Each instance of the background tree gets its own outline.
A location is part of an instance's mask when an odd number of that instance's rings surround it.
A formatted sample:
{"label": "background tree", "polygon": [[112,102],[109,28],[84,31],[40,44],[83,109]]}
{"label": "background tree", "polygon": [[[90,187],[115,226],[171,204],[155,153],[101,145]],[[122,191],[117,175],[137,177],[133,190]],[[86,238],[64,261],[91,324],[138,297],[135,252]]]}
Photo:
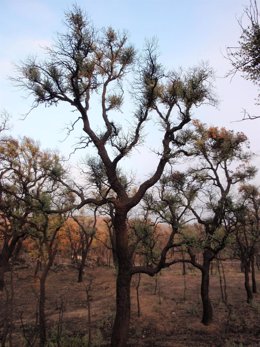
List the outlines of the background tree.
{"label": "background tree", "polygon": [[[201,296],[203,307],[203,312],[202,323],[206,324],[210,324],[213,318],[213,311],[209,294],[210,268],[211,263],[217,256],[220,251],[224,249],[228,238],[234,230],[234,226],[230,218],[232,207],[233,194],[236,192],[235,188],[239,183],[244,181],[253,177],[255,173],[255,168],[249,165],[249,161],[251,154],[246,150],[247,140],[244,134],[226,130],[225,128],[207,127],[196,120],[194,130],[190,135],[190,140],[189,145],[194,149],[194,166],[189,168],[186,172],[182,173],[177,172],[168,178],[172,180],[172,195],[182,196],[183,202],[188,208],[200,226],[197,235],[182,234],[186,242],[191,264],[201,271]],[[202,261],[200,262],[197,257],[197,252],[199,248],[202,253]]]}
{"label": "background tree", "polygon": [[[46,346],[47,339],[46,316],[45,312],[46,294],[46,283],[49,272],[53,264],[58,248],[58,241],[59,243],[58,235],[65,222],[67,218],[66,213],[59,213],[50,215],[47,211],[43,209],[40,213],[38,213],[36,218],[37,228],[36,232],[31,237],[34,239],[35,249],[38,254],[38,259],[41,265],[38,274],[39,282],[40,286],[39,293],[39,303],[38,307],[39,317],[39,334],[40,340],[39,345],[42,347]],[[64,206],[60,205],[61,212]],[[49,199],[49,203],[51,204],[51,199]],[[49,204],[48,209],[51,207]]]}
{"label": "background tree", "polygon": [[91,245],[94,239],[96,227],[96,215],[93,219],[83,215],[79,215],[81,216],[76,216],[72,217],[74,222],[72,226],[72,223],[66,225],[67,233],[69,240],[70,240],[71,248],[73,252],[73,261],[77,264],[78,274],[78,281],[79,283],[83,281],[83,276],[84,270],[86,263],[87,257],[91,247]]}
{"label": "background tree", "polygon": [[[252,81],[258,88],[260,85],[260,35],[259,14],[257,2],[256,0],[250,0],[250,5],[245,9],[244,14],[246,18],[246,24],[242,24],[242,19],[239,23],[241,29],[241,33],[240,38],[238,42],[238,46],[232,47],[228,47],[227,52],[229,61],[231,62],[233,68],[229,74],[234,74],[239,71],[246,79]],[[259,118],[259,116],[254,117],[247,114],[245,115],[250,119]],[[258,95],[257,104],[259,104],[260,99],[260,95]]]}
{"label": "background tree", "polygon": [[[235,213],[236,219],[236,228],[234,241],[235,255],[238,256],[241,262],[245,278],[245,287],[247,295],[247,302],[250,303],[253,299],[253,293],[257,293],[257,288],[255,274],[255,258],[258,250],[257,246],[260,239],[260,213],[259,215],[260,201],[259,190],[256,186],[247,184],[242,186],[240,189],[240,198],[237,204]],[[251,269],[252,287],[250,284],[250,268]]]}
{"label": "background tree", "polygon": [[[85,198],[83,189],[77,192],[82,201],[79,208],[88,203],[93,203],[99,206],[109,203],[114,205],[115,214],[113,223],[116,241],[116,248],[118,263],[118,269],[116,289],[116,313],[112,335],[111,346],[126,346],[130,317],[130,282],[134,272],[128,241],[127,215],[141,200],[144,195],[160,178],[167,164],[180,148],[175,136],[190,122],[192,109],[207,100],[212,100],[208,83],[210,72],[205,68],[196,68],[183,75],[165,71],[159,63],[155,48],[150,43],[141,59],[137,59],[137,52],[128,42],[126,34],[121,34],[110,28],[98,31],[90,25],[86,17],[79,8],[75,7],[66,15],[67,33],[59,35],[55,47],[48,50],[48,59],[42,63],[33,58],[20,66],[20,75],[16,79],[17,84],[26,89],[34,98],[33,108],[41,104],[52,105],[65,102],[78,111],[72,129],[79,120],[83,125],[84,135],[81,142],[82,147],[93,146],[98,156],[97,165],[104,174],[107,187],[101,194]],[[158,151],[158,161],[152,174],[134,192],[129,192],[121,173],[120,164],[134,149],[144,141],[144,127],[149,124],[151,118],[160,122],[161,128],[161,147]],[[132,77],[131,89],[135,92],[128,95],[134,102],[135,108],[131,116],[127,110],[128,129],[125,125],[122,113],[118,118],[116,111],[123,110],[123,103],[128,81]],[[94,115],[90,106],[97,102],[98,98],[100,107],[93,107]]]}
{"label": "background tree", "polygon": [[[65,172],[61,165],[60,160],[57,154],[41,150],[38,144],[29,138],[25,138],[20,141],[11,137],[7,137],[0,143],[0,203],[1,225],[1,249],[0,258],[1,280],[1,288],[4,284],[3,275],[10,260],[14,253],[19,241],[32,234],[38,230],[38,222],[37,217],[49,204],[49,191],[57,194],[57,200],[59,197],[57,185],[60,185],[58,178],[64,176]],[[52,208],[56,208],[54,203]]]}

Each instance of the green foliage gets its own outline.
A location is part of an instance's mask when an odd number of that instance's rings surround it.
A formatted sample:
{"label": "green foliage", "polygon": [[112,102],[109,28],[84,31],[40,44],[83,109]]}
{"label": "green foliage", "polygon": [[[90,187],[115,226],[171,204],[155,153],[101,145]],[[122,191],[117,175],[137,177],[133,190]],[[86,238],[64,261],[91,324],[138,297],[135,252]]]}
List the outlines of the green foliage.
{"label": "green foliage", "polygon": [[137,254],[141,257],[143,264],[148,265],[154,264],[158,258],[160,254],[160,250],[157,244],[157,237],[155,231],[155,227],[146,220],[135,219],[130,222],[130,226],[131,234],[130,232],[132,246],[135,250],[135,254]]}

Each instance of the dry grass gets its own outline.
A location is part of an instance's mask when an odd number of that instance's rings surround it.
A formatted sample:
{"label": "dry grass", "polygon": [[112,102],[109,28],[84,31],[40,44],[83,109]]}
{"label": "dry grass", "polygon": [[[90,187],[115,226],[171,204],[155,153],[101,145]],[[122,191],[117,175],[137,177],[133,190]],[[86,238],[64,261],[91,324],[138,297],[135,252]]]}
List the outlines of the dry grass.
{"label": "dry grass", "polygon": [[[211,288],[210,293],[213,303],[215,315],[213,325],[205,326],[200,323],[201,312],[200,293],[200,273],[193,269],[183,278],[180,267],[176,267],[162,271],[157,277],[157,289],[155,294],[156,279],[142,275],[140,289],[141,317],[137,317],[137,306],[135,285],[137,279],[133,277],[132,288],[132,316],[129,340],[129,346],[159,346],[163,347],[205,346],[260,346],[260,295],[256,295],[254,303],[250,306],[246,302],[246,297],[243,285],[243,274],[239,272],[239,267],[226,266],[228,305],[222,303],[218,276],[216,272],[211,278]],[[47,281],[47,298],[46,307],[48,330],[54,342],[57,332],[59,318],[62,325],[62,334],[70,341],[66,346],[83,346],[87,339],[88,326],[86,296],[86,286],[90,278],[93,279],[91,294],[91,326],[93,334],[93,346],[108,346],[115,309],[115,271],[107,267],[97,267],[86,270],[84,282],[80,284],[76,282],[77,276],[76,270],[70,266],[61,266],[53,271],[51,271]],[[15,267],[13,275],[14,281],[13,324],[13,347],[27,346],[22,335],[26,334],[33,342],[33,328],[35,324],[36,309],[38,297],[38,282],[33,279],[33,268],[23,268]],[[8,319],[6,301],[6,291],[0,295],[0,320],[2,324],[0,330]],[[7,287],[10,293],[10,272],[7,276]],[[21,313],[23,318],[24,334],[21,324]],[[260,276],[258,271],[257,278],[260,286]],[[65,347],[65,338],[60,346]],[[58,346],[54,343],[49,346]],[[62,303],[63,310],[60,309]]]}

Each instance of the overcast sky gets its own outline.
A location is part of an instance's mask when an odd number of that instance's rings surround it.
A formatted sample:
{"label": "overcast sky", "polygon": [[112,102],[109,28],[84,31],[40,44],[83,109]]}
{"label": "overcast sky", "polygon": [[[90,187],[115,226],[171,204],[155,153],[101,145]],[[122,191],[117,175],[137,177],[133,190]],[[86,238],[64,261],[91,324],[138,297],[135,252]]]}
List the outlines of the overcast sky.
{"label": "overcast sky", "polygon": [[[241,18],[244,9],[248,4],[250,0],[91,0],[80,0],[76,2],[85,10],[95,26],[100,27],[112,26],[116,29],[125,30],[129,33],[130,41],[138,48],[142,48],[145,40],[155,37],[158,39],[161,62],[171,69],[186,68],[197,65],[203,61],[208,63],[214,69],[216,77],[215,86],[215,93],[219,101],[218,108],[205,106],[193,113],[195,117],[209,124],[227,127],[236,131],[244,131],[251,143],[251,148],[256,154],[260,155],[259,128],[260,120],[241,122],[235,122],[242,118],[242,110],[246,109],[253,114],[260,114],[254,103],[257,93],[256,87],[238,75],[231,80],[225,76],[231,67],[225,56],[227,47],[236,45],[240,34],[240,30],[237,20]],[[21,120],[23,114],[29,110],[32,100],[26,97],[26,93],[14,87],[8,78],[16,74],[14,65],[29,56],[42,55],[42,47],[51,45],[57,33],[64,31],[64,12],[71,8],[74,1],[64,0],[0,0],[1,5],[0,20],[1,24],[0,39],[1,48],[0,53],[0,109],[5,110],[12,115],[13,133],[20,136],[26,135],[40,141],[43,147],[58,149],[65,157],[70,153],[72,144],[76,142],[75,135],[62,142],[66,134],[65,127],[71,120],[73,115],[66,107],[52,108],[41,107],[30,114],[25,120]],[[140,155],[136,160],[135,165],[142,165],[144,161]],[[259,167],[260,161],[257,156],[254,163]],[[144,152],[148,161],[149,156],[147,152],[151,145]],[[152,163],[147,163],[148,168],[152,167]],[[140,173],[145,173],[144,169],[140,169]]]}

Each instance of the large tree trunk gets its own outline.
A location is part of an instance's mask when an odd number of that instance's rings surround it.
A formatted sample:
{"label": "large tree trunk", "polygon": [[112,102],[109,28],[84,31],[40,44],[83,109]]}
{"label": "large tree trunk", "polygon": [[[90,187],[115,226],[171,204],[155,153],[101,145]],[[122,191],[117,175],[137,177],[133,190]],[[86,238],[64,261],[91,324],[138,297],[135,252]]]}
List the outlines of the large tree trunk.
{"label": "large tree trunk", "polygon": [[125,347],[127,342],[130,320],[130,309],[131,305],[130,300],[130,293],[131,275],[121,268],[119,264],[119,269],[117,277],[116,296],[116,315],[114,323],[112,332],[111,347]]}
{"label": "large tree trunk", "polygon": [[210,267],[210,260],[208,259],[208,255],[204,251],[203,258],[203,265],[201,283],[201,296],[203,307],[203,312],[202,323],[206,325],[208,325],[212,322],[213,318],[213,310],[211,302],[209,295],[209,287]]}
{"label": "large tree trunk", "polygon": [[112,332],[111,347],[125,347],[127,342],[130,320],[130,308],[131,304],[130,299],[131,271],[131,261],[128,248],[128,238],[126,220],[126,214],[120,214],[116,213],[114,225],[116,234],[116,245],[118,264],[118,269],[116,285],[116,314]]}
{"label": "large tree trunk", "polygon": [[244,275],[245,281],[244,283],[247,295],[247,303],[251,303],[253,299],[253,295],[252,290],[250,284],[249,271],[250,273],[250,261],[248,260],[244,262],[245,268]]}

